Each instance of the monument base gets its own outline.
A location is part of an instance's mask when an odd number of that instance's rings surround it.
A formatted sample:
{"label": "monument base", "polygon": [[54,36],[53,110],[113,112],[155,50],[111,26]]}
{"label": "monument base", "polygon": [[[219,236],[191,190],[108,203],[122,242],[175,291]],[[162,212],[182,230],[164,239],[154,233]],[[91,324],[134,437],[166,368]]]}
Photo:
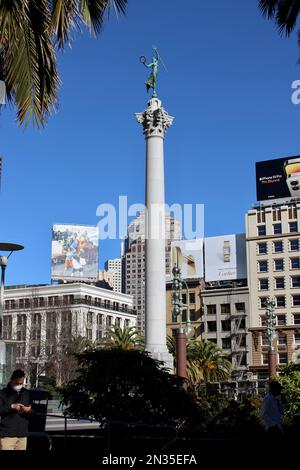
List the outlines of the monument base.
{"label": "monument base", "polygon": [[173,374],[174,372],[174,359],[172,355],[167,351],[163,351],[155,349],[151,350],[147,348],[147,352],[149,352],[152,358],[156,360],[164,362],[163,367],[165,367],[168,371],[168,372]]}

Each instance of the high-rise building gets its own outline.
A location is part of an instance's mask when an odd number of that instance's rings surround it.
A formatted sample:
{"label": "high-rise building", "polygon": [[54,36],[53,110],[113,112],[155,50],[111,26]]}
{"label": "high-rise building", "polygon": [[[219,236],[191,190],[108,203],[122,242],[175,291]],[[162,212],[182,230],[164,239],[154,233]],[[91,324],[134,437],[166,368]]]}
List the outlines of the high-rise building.
{"label": "high-rise building", "polygon": [[276,337],[274,343],[277,359],[277,366],[283,365],[294,358],[300,351],[300,234],[299,230],[300,224],[300,203],[289,201],[280,203],[265,201],[256,206],[246,214],[247,256],[249,288],[250,295],[249,299],[250,305],[250,328],[252,335],[252,347],[251,364],[253,371],[257,373],[258,377],[264,378],[267,374],[268,368],[268,340],[266,334],[266,300],[270,297],[275,300],[276,326]]}
{"label": "high-rise building", "polygon": [[[144,332],[145,324],[145,216],[142,212],[138,217],[131,222],[128,227],[128,235],[125,240],[123,262],[123,285],[126,293],[133,296],[133,305],[137,312],[137,327]],[[180,222],[170,215],[165,215],[165,228],[166,272],[166,279],[171,279],[171,273],[172,269],[171,262],[171,240],[179,240],[182,238]]]}
{"label": "high-rise building", "polygon": [[122,262],[121,258],[116,258],[114,259],[110,259],[105,262],[105,271],[112,274],[112,286],[114,291],[117,292],[122,292]]}

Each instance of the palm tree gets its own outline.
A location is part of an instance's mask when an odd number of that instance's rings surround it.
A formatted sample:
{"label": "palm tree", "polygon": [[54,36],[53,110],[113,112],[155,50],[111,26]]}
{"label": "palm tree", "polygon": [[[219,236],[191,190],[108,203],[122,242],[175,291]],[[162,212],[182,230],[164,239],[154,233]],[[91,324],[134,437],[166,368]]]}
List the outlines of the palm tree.
{"label": "palm tree", "polygon": [[106,333],[106,337],[102,343],[103,347],[117,348],[127,350],[135,349],[139,349],[139,350],[143,349],[144,341],[143,337],[139,333],[135,326],[128,327],[130,326],[124,326],[123,329],[119,326],[115,325],[108,329]]}
{"label": "palm tree", "polygon": [[[187,378],[194,383],[203,380],[206,382],[230,379],[231,363],[225,355],[223,355],[222,350],[214,343],[210,341],[200,341],[193,339],[187,341]],[[169,352],[174,356],[175,364],[176,366],[176,345],[175,338],[168,336],[167,341]]]}
{"label": "palm tree", "polygon": [[105,14],[114,8],[117,13],[124,13],[128,0],[0,0],[0,80],[5,81],[8,100],[13,102],[18,110],[18,123],[27,125],[31,119],[36,126],[44,125],[51,112],[57,108],[59,77],[57,69],[57,51],[66,45],[71,43],[71,33],[82,26],[87,27],[92,34],[97,35],[101,30]]}
{"label": "palm tree", "polygon": [[[188,340],[186,346],[186,363],[187,377],[190,382],[195,382],[200,381],[202,377],[201,372],[196,365],[193,360],[192,352],[192,348],[193,340]],[[172,354],[174,359],[174,365],[175,371],[177,366],[176,351],[176,339],[172,336],[167,336],[167,346],[170,354]]]}
{"label": "palm tree", "polygon": [[[270,19],[274,19],[280,33],[281,34],[285,34],[288,36],[292,33],[296,25],[299,13],[300,13],[300,2],[297,0],[259,0],[259,7],[263,15]],[[298,32],[298,40],[300,44],[300,29]]]}
{"label": "palm tree", "polygon": [[199,341],[193,340],[190,346],[190,351],[191,359],[194,364],[201,372],[202,379],[206,382],[219,381],[229,379],[231,374],[231,363],[227,357],[218,346],[218,345],[210,341]]}

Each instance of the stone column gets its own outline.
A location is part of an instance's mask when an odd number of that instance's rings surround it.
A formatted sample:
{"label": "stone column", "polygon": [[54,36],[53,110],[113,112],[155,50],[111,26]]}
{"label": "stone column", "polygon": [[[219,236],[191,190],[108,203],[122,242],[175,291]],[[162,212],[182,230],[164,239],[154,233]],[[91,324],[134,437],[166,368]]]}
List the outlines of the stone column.
{"label": "stone column", "polygon": [[168,352],[166,344],[166,286],[165,263],[165,201],[164,178],[164,139],[166,131],[172,124],[173,120],[161,105],[161,101],[157,98],[152,98],[148,103],[148,108],[142,113],[136,113],[137,121],[142,124],[146,143],[146,202],[145,225],[145,259],[146,263],[145,270],[145,349],[150,352],[153,358],[163,361],[168,369],[173,370],[173,358]]}

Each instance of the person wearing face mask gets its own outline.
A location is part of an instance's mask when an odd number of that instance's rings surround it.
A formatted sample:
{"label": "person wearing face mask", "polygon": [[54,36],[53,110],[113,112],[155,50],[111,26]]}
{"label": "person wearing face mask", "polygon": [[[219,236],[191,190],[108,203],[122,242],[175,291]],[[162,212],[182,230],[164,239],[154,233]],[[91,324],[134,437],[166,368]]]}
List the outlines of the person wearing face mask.
{"label": "person wearing face mask", "polygon": [[26,450],[27,446],[27,441],[29,421],[28,418],[31,411],[31,401],[29,391],[23,387],[25,376],[25,372],[19,369],[13,372],[7,387],[0,391],[0,415],[1,419],[0,426],[0,450]]}

